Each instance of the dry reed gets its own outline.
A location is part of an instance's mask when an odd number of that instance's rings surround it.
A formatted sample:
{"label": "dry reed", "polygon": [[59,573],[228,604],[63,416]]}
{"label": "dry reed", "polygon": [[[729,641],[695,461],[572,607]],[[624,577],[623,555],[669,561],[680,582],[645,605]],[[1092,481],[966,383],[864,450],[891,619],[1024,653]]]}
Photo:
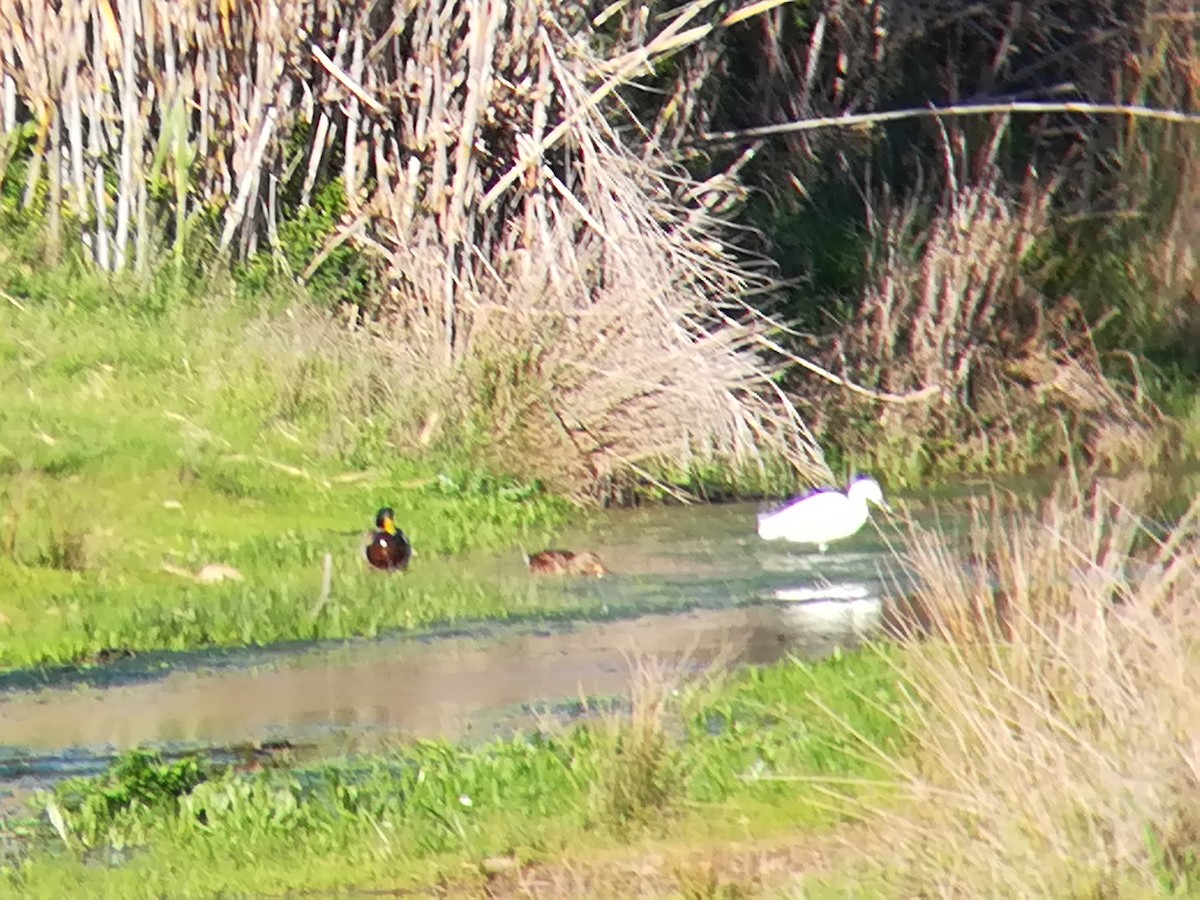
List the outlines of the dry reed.
{"label": "dry reed", "polygon": [[[1032,248],[1052,240],[1050,207],[1061,179],[1038,179],[1031,170],[1017,192],[1005,186],[997,156],[1009,124],[1006,119],[996,124],[985,146],[973,152],[962,133],[942,131],[944,184],[940,202],[930,208],[920,190],[898,207],[885,200],[870,218],[874,237],[862,306],[828,348],[829,367],[881,393],[920,402],[875,404],[875,424],[860,435],[862,453],[908,441],[925,453],[930,446],[951,444],[944,462],[962,467],[999,466],[1017,470],[1046,456],[1035,447],[1050,443],[1065,460],[1081,449],[1091,459],[1117,463],[1150,458],[1160,446],[1162,416],[1136,383],[1127,387],[1109,378],[1093,338],[1094,326],[1079,303],[1069,296],[1050,299],[1038,292],[1026,273]],[[847,397],[830,403],[831,417],[862,415],[848,410]]]}
{"label": "dry reed", "polygon": [[[374,259],[383,295],[384,338],[394,343],[398,381],[423,394],[430,382],[453,385],[425,404],[473,420],[497,455],[584,497],[611,494],[618,482],[717,464],[745,470],[785,460],[805,482],[829,476],[818,446],[772,380],[778,369],[763,352],[763,336],[772,326],[742,299],[769,284],[739,261],[730,237],[709,210],[735,181],[696,183],[674,165],[619,91],[660,59],[700,40],[722,21],[712,2],[694,0],[666,19],[625,16],[605,33],[606,56],[593,54],[597,27],[577,5],[550,0],[503,4],[472,0],[417,4],[290,0],[236,5],[135,0],[71,0],[57,8],[9,2],[0,16],[0,101],[8,139],[31,127],[26,199],[33,205],[48,178],[51,229],[67,217],[80,224],[92,259],[105,270],[149,266],[158,231],[167,233],[178,261],[201,219],[215,223],[220,249],[241,257],[265,249],[285,267],[278,231],[285,195],[303,211],[321,186],[339,178],[347,214],[298,277],[308,280],[345,244]],[[768,2],[726,17],[746,19],[773,6]]]}
{"label": "dry reed", "polygon": [[880,861],[898,880],[902,896],[1124,896],[1129,890],[1153,890],[1195,878],[1200,821],[1200,499],[1165,536],[1154,536],[1137,511],[1146,486],[1126,483],[1084,491],[1074,485],[1061,488],[1038,515],[993,498],[976,509],[967,566],[936,535],[918,530],[906,559],[922,582],[915,597],[928,641],[911,655],[905,677],[911,695],[916,747],[911,758],[893,761],[897,776],[912,792],[903,812],[885,816],[892,854]]}

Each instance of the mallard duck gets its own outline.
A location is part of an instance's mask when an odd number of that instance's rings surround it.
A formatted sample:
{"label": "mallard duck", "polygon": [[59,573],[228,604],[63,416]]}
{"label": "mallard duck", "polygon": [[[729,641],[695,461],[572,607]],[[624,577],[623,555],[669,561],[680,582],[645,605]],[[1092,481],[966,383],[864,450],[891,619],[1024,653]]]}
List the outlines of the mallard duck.
{"label": "mallard duck", "polygon": [[853,535],[862,527],[869,515],[868,501],[885,510],[890,509],[884,500],[879,484],[871,477],[862,477],[851,483],[846,493],[833,489],[823,489],[791,501],[776,511],[758,515],[757,530],[760,537],[767,540],[785,539],[792,542],[814,544],[824,553],[829,543]]}
{"label": "mallard duck", "polygon": [[392,508],[385,507],[378,511],[375,522],[377,531],[370,535],[365,550],[366,559],[373,567],[383,570],[405,570],[412,555],[411,545],[403,532],[396,527]]}
{"label": "mallard duck", "polygon": [[532,574],[559,574],[601,577],[609,573],[607,569],[596,554],[589,551],[577,553],[558,550],[545,550],[525,557],[526,565]]}

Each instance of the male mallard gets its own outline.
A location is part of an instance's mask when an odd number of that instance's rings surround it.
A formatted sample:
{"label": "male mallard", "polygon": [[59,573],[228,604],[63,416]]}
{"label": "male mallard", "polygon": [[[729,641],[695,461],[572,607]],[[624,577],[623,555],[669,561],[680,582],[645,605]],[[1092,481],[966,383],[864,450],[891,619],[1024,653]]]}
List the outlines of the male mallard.
{"label": "male mallard", "polygon": [[403,532],[396,527],[394,520],[394,513],[391,508],[385,507],[378,511],[375,522],[378,530],[371,535],[365,550],[366,559],[373,567],[383,570],[405,570],[412,555],[411,545]]}
{"label": "male mallard", "polygon": [[530,572],[536,574],[562,574],[601,577],[609,573],[607,569],[596,554],[586,550],[579,553],[557,550],[545,550],[525,557],[525,561]]}

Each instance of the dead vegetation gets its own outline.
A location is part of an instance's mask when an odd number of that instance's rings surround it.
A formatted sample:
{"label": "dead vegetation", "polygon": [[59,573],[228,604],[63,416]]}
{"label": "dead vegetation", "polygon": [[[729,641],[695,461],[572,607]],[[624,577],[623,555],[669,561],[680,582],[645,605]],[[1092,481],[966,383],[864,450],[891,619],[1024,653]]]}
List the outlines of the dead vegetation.
{"label": "dead vegetation", "polygon": [[[616,3],[594,13],[560,0],[340,3],[312,0],[209,6],[153,0],[76,0],[53,7],[11,4],[0,27],[0,179],[21,183],[22,206],[45,213],[52,252],[79,231],[87,254],[100,269],[150,269],[165,252],[179,265],[217,250],[303,283],[330,277],[355,308],[348,327],[369,324],[390,352],[392,382],[406,386],[404,414],[390,437],[399,449],[470,445],[482,461],[592,501],[626,497],[635,483],[678,497],[714,470],[747,484],[832,480],[814,433],[886,468],[1025,468],[1074,451],[1114,463],[1158,454],[1160,416],[1146,398],[1137,354],[1104,354],[1092,338],[1103,326],[1156,335],[1184,354],[1196,329],[1194,125],[1044,117],[979,133],[978,122],[940,121],[903,161],[943,176],[883,194],[859,177],[883,151],[876,129],[841,129],[716,150],[699,137],[715,127],[867,111],[914,92],[954,103],[1059,95],[1194,110],[1196,45],[1187,0],[1093,4],[1085,18],[1105,42],[1074,41],[1079,25],[1056,3],[946,4],[750,3],[732,10],[701,0],[662,10],[650,2]],[[755,190],[801,204],[824,178],[867,196],[871,244],[864,290],[848,315],[810,342],[763,313],[782,290],[759,236],[732,226]],[[1101,222],[1114,260],[1078,301],[1069,287],[1092,276],[1044,273],[1046,256],[1094,258],[1095,236],[1062,222]],[[1109,289],[1128,289],[1116,322],[1099,316]],[[793,363],[804,368],[785,394],[778,376]],[[1038,168],[1010,165],[1021,141]],[[937,62],[914,73],[913,57]]]}
{"label": "dead vegetation", "polygon": [[792,404],[777,391],[760,336],[772,326],[745,301],[770,283],[739,260],[725,225],[704,205],[722,190],[718,182],[699,184],[673,163],[620,92],[654,60],[688,45],[713,27],[708,2],[695,2],[648,28],[640,17],[614,19],[600,42],[577,5],[538,0],[502,5],[453,0],[433,4],[290,2],[207,7],[150,0],[74,1],[57,8],[13,6],[0,36],[4,136],[30,140],[27,165],[7,172],[25,177],[25,205],[45,204],[55,246],[65,218],[80,223],[89,255],[101,269],[148,268],[163,234],[177,262],[193,250],[201,220],[215,224],[218,250],[243,258],[266,252],[281,271],[290,269],[280,233],[283,218],[315,210],[320,189],[338,178],[340,217],[297,279],[309,280],[345,246],[372,262],[371,293],[361,304],[374,312],[376,335],[391,346],[396,382],[412,385],[417,418],[454,444],[469,440],[518,475],[539,477],[582,499],[618,496],[632,481],[682,482],[707,465],[766,475],[786,466],[803,481],[825,476],[822,456]]}
{"label": "dead vegetation", "polygon": [[1146,484],[1113,483],[1088,490],[1066,485],[1037,512],[994,498],[976,509],[966,567],[937,535],[918,531],[908,561],[922,582],[915,595],[926,640],[907,660],[915,752],[892,762],[897,779],[912,793],[901,810],[878,817],[892,851],[879,861],[905,895],[932,889],[938,896],[1123,896],[1132,890],[1180,889],[1197,878],[1196,840],[1200,832],[1200,704],[1200,500],[1167,533],[1155,532],[1140,513]]}
{"label": "dead vegetation", "polygon": [[[815,334],[795,336],[814,362],[792,382],[815,434],[844,448],[855,461],[911,480],[933,469],[1020,471],[1076,457],[1113,466],[1153,462],[1178,450],[1174,429],[1149,398],[1147,386],[1162,376],[1145,359],[1194,371],[1197,320],[1196,127],[1186,116],[1197,108],[1195,5],[1185,0],[1102,2],[1072,11],[1051,0],[1030,3],[865,5],[852,10],[819,3],[801,20],[777,10],[765,18],[763,35],[746,65],[745,99],[759,111],[746,139],[768,137],[744,181],[769,193],[780,209],[804,211],[805,217],[781,215],[778,238],[814,261],[796,273],[818,296],[796,300]],[[1096,115],[1005,114],[1003,104],[1038,100],[1046,110],[1056,101],[1097,101],[1168,111],[1174,122]],[[844,260],[844,248],[822,242],[827,233],[844,234],[863,264],[833,302],[821,300],[816,260],[823,253]],[[890,117],[918,113],[927,98],[930,107],[977,110],[970,118],[931,115],[921,126],[880,128]],[[845,212],[860,198],[864,213],[861,225]],[[1103,42],[1077,40],[1081,28],[1106,37]]]}
{"label": "dead vegetation", "polygon": [[[945,155],[941,200],[932,207],[922,203],[920,191],[900,205],[885,200],[872,216],[873,240],[863,304],[829,347],[830,367],[855,382],[900,401],[874,403],[827,389],[829,414],[817,427],[850,432],[851,450],[890,468],[906,458],[917,472],[935,462],[959,471],[997,468],[1020,471],[1053,459],[1070,460],[1078,453],[1110,465],[1150,461],[1164,450],[1164,417],[1142,390],[1137,361],[1130,357],[1133,378],[1114,380],[1092,335],[1104,325],[1093,321],[1074,297],[1046,298],[1030,273],[1031,255],[1053,239],[1051,207],[1060,180],[1028,174],[1018,190],[1007,186],[997,159],[1009,122],[995,126],[985,147],[975,151],[943,132]],[[846,421],[863,421],[866,425],[855,438]]]}
{"label": "dead vegetation", "polygon": [[672,844],[634,854],[624,851],[619,857],[603,856],[587,859],[565,859],[555,863],[519,866],[488,876],[482,890],[486,896],[497,898],[586,898],[597,897],[696,898],[733,898],[785,895],[803,896],[803,887],[811,880],[830,876],[842,864],[855,858],[854,841],[862,835],[860,829],[852,828],[835,835],[821,835],[789,840],[681,848]]}

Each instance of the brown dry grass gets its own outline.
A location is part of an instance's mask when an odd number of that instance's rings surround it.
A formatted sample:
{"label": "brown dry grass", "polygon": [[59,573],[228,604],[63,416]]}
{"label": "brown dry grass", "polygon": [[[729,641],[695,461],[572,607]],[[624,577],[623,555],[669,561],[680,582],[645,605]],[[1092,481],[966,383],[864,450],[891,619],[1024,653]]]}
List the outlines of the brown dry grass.
{"label": "brown dry grass", "polygon": [[[101,269],[148,268],[164,232],[178,262],[193,247],[201,220],[215,228],[220,250],[242,258],[261,249],[290,271],[279,237],[286,196],[303,213],[337,177],[346,213],[297,279],[311,279],[341,246],[353,247],[373,262],[377,333],[394,353],[393,383],[403,384],[422,426],[413,440],[468,444],[513,475],[539,477],[581,499],[610,499],[635,481],[687,481],[695,472],[722,468],[765,481],[783,471],[809,483],[829,476],[820,449],[773,380],[778,368],[763,348],[772,325],[745,302],[770,281],[747,266],[713,209],[736,186],[731,178],[697,182],[675,164],[637,110],[620,94],[652,64],[711,33],[722,15],[708,0],[697,0],[648,25],[640,15],[592,22],[578,5],[551,0],[493,4],[462,0],[417,4],[293,0],[219,5],[143,0],[72,0],[53,9],[29,3],[6,7],[0,32],[0,137],[32,134],[25,203],[46,206],[54,246],[65,219],[80,223],[87,252]],[[742,20],[772,5],[744,10]]]}
{"label": "brown dry grass", "polygon": [[653,850],[584,859],[568,859],[553,863],[525,866],[487,878],[481,893],[489,897],[530,898],[608,897],[717,898],[735,898],[765,896],[802,896],[805,879],[827,876],[858,856],[854,844],[861,829],[853,828],[836,834],[757,842],[747,845],[727,844],[684,847],[668,844]]}
{"label": "brown dry grass", "polygon": [[899,394],[938,384],[943,397],[953,397],[970,379],[984,342],[1005,324],[1007,308],[1023,259],[1036,239],[1045,234],[1055,185],[1039,183],[1031,176],[1016,195],[1008,195],[996,157],[1007,130],[1006,123],[994,129],[988,145],[977,152],[974,166],[964,145],[952,146],[950,135],[944,135],[945,150],[943,200],[931,216],[921,205],[923,191],[898,208],[886,209],[874,221],[875,255],[871,262],[872,277],[862,304],[858,326],[845,339],[846,354],[870,361],[878,368],[880,388]]}
{"label": "brown dry grass", "polygon": [[[769,283],[740,264],[722,224],[693,197],[699,187],[651,140],[630,142],[628,128],[644,131],[631,110],[600,103],[616,76],[593,88],[595,74],[658,43],[672,28],[607,59],[591,56],[584,42],[563,46],[564,35],[552,28],[538,32],[539,53],[524,61],[538,92],[531,108],[530,141],[515,139],[506,161],[473,158],[468,135],[457,135],[457,159],[471,161],[463,207],[423,218],[412,216],[412,174],[397,170],[381,181],[372,202],[389,217],[377,220],[361,243],[383,259],[393,291],[392,318],[410,338],[414,366],[436,367],[455,376],[458,419],[469,419],[493,457],[561,488],[581,484],[602,501],[618,494],[630,479],[653,480],[664,470],[688,474],[718,464],[767,479],[773,461],[788,463],[810,482],[828,474],[819,449],[790,402],[773,385],[777,369],[762,352],[766,334],[774,327],[744,300]],[[561,142],[563,150],[534,147],[544,133],[544,143]],[[702,8],[697,3],[676,24]],[[440,54],[429,65],[448,65]]]}
{"label": "brown dry grass", "polygon": [[907,560],[923,583],[915,596],[927,640],[908,657],[916,753],[894,763],[897,777],[912,793],[904,809],[881,817],[892,851],[879,861],[905,896],[1118,896],[1196,883],[1200,830],[1200,499],[1166,536],[1153,537],[1138,511],[1147,485],[1126,482],[1084,490],[1067,484],[1035,514],[994,499],[977,509],[967,567],[937,535],[918,531]]}
{"label": "brown dry grass", "polygon": [[[1191,372],[1200,330],[1197,131],[1189,125],[1081,117],[1019,123],[1036,160],[1021,184],[1005,166],[1010,122],[996,117],[989,135],[954,119],[940,121],[941,161],[927,153],[926,167],[942,173],[941,182],[917,187],[899,204],[884,193],[869,212],[870,248],[863,302],[828,350],[827,365],[853,383],[907,397],[931,395],[902,405],[866,404],[856,395],[827,389],[825,421],[813,423],[819,433],[850,434],[849,449],[860,458],[919,473],[930,467],[1019,470],[1078,455],[1114,467],[1172,456],[1176,431],[1147,398],[1143,353]],[[1180,111],[1196,110],[1200,87],[1195,4],[1187,0],[1145,0],[1131,4],[1096,3],[1084,13],[1112,40],[1101,46],[1072,41],[1048,51],[1073,30],[1056,4],[1036,2],[1018,17],[986,4],[974,9],[977,37],[990,47],[961,45],[956,53],[995,54],[996,65],[982,80],[1004,84],[1006,68],[1060,70],[1041,84],[1059,84],[1083,98]],[[964,57],[942,47],[948,103],[972,88]],[[1047,48],[1037,61],[1009,49]]]}
{"label": "brown dry grass", "polygon": [[[561,487],[583,483],[601,498],[620,490],[622,477],[654,478],[665,466],[677,472],[696,471],[719,461],[738,471],[755,467],[765,478],[773,459],[790,463],[809,481],[821,478],[825,468],[818,449],[793,406],[772,385],[773,369],[758,346],[767,324],[738,299],[749,287],[713,238],[670,199],[652,170],[624,156],[613,139],[592,147],[598,161],[578,190],[588,205],[604,216],[602,233],[579,241],[575,234],[587,225],[575,219],[536,233],[536,246],[504,248],[502,282],[481,279],[458,293],[463,302],[456,320],[455,401],[446,407],[484,436],[492,458]],[[412,343],[412,367],[429,364],[416,357],[432,345],[448,346],[442,319],[421,302],[422,292],[399,290],[406,330],[431,337]],[[439,256],[429,255],[429,286],[446,275]]]}
{"label": "brown dry grass", "polygon": [[552,862],[522,864],[513,857],[497,857],[481,861],[476,872],[459,879],[449,879],[435,887],[388,891],[389,896],[524,898],[715,898],[736,898],[764,896],[803,896],[808,879],[825,879],[836,874],[842,866],[860,864],[862,855],[859,845],[872,837],[860,826],[851,826],[834,835],[816,835],[748,843],[691,844],[663,843],[651,847],[565,858]]}
{"label": "brown dry grass", "polygon": [[[941,200],[931,207],[920,190],[898,207],[885,198],[871,218],[874,239],[868,264],[869,278],[861,307],[827,351],[831,367],[855,382],[907,401],[866,405],[859,396],[831,390],[822,430],[848,434],[851,451],[884,467],[922,471],[932,463],[958,470],[996,469],[1018,471],[1082,453],[1087,460],[1113,465],[1154,460],[1166,450],[1164,418],[1141,389],[1141,374],[1132,356],[1133,377],[1123,384],[1110,377],[1093,337],[1093,324],[1074,297],[1043,297],[1027,272],[1032,251],[1053,241],[1052,203],[1061,178],[1040,179],[1031,171],[1017,190],[1006,184],[997,157],[1008,127],[1007,119],[994,126],[987,145],[973,150],[962,133],[942,133],[945,152]],[[856,433],[846,422],[866,424]]]}
{"label": "brown dry grass", "polygon": [[[1123,245],[1137,263],[1128,274],[1138,291],[1139,308],[1132,311],[1131,332],[1141,328],[1167,347],[1185,355],[1200,342],[1200,133],[1194,128],[1147,128],[1131,122],[1116,136],[1112,154],[1120,172],[1109,203],[1116,209],[1137,209],[1138,217],[1116,216],[1104,224],[1104,235],[1112,244]],[[1194,111],[1200,106],[1200,30],[1196,26],[1198,10],[1190,0],[1146,0],[1142,16],[1129,31],[1136,42],[1122,68],[1113,75],[1113,86],[1120,99]]]}

